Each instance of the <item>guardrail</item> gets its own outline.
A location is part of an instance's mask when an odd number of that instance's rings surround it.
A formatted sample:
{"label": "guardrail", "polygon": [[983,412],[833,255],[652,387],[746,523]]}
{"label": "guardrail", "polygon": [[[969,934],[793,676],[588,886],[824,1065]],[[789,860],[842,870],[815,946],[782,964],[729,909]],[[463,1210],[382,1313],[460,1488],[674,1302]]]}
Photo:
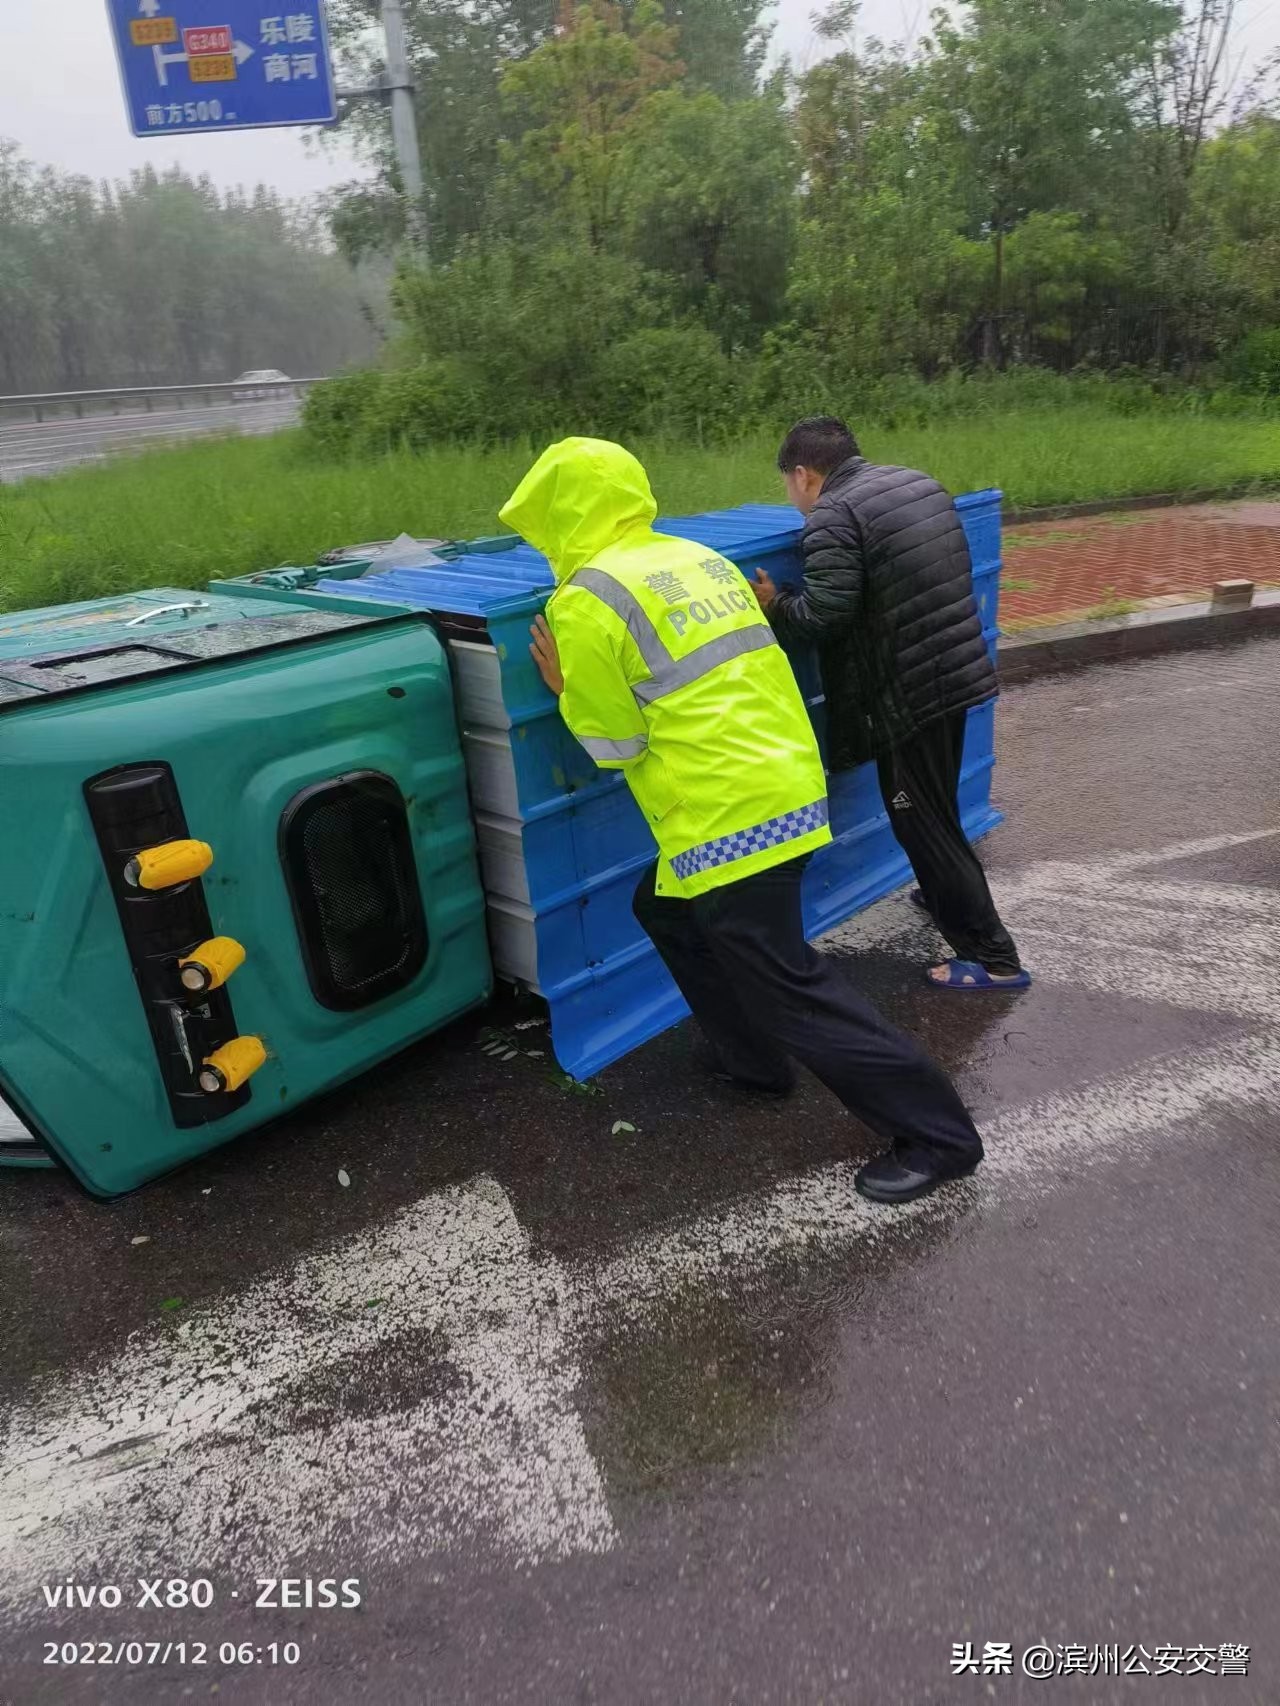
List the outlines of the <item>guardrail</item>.
{"label": "guardrail", "polygon": [[[153,412],[157,402],[185,409],[188,400],[202,399],[206,407],[218,401],[268,401],[276,397],[301,397],[309,388],[323,381],[323,376],[296,379],[263,381],[233,381],[160,386],[141,386],[0,396],[0,417],[11,418],[15,415],[39,422],[68,410],[81,419],[87,414],[118,414],[125,412]],[[142,406],[135,411],[121,408],[132,399]]]}

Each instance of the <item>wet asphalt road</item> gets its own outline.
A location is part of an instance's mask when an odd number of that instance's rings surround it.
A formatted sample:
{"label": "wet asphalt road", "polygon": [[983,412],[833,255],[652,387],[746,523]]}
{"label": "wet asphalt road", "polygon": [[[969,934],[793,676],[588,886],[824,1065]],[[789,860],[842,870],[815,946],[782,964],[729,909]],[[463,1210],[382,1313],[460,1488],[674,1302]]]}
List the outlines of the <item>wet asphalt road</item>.
{"label": "wet asphalt road", "polygon": [[229,400],[208,404],[196,397],[180,408],[159,406],[150,412],[132,406],[117,414],[54,417],[38,423],[0,416],[0,484],[54,474],[71,465],[94,462],[125,452],[213,433],[264,434],[296,424],[300,407],[296,397],[270,398],[238,402]]}
{"label": "wet asphalt road", "polygon": [[[1132,1649],[1251,1647],[1248,1677],[1210,1676],[1184,1656],[1171,1689],[1183,1701],[1280,1699],[1278,1400],[1280,1396],[1280,767],[1275,748],[1280,642],[1102,669],[1009,691],[1001,709],[997,795],[1009,819],[985,844],[994,887],[1039,982],[1026,996],[971,999],[933,994],[917,981],[933,940],[901,896],[841,931],[829,950],[956,1074],[988,1138],[989,1165],[913,1212],[870,1211],[850,1194],[851,1169],[874,1145],[809,1079],[785,1107],[742,1103],[698,1078],[687,1026],[606,1073],[595,1096],[552,1085],[530,1007],[496,1015],[515,1059],[484,1054],[481,1022],[457,1028],[292,1122],[116,1205],[91,1204],[52,1174],[0,1178],[4,1396],[11,1423],[0,1471],[1,1699],[19,1703],[226,1698],[244,1702],[903,1703],[1038,1697],[1025,1675],[952,1676],[952,1644],[1060,1645]],[[44,1665],[45,1642],[186,1642],[188,1665]],[[258,1577],[359,1578],[358,1609],[256,1609]],[[206,1610],[128,1609],[137,1577],[209,1577],[216,1601]],[[126,1589],[124,1609],[47,1610],[41,1588],[67,1576]],[[1074,1676],[1074,1699],[1149,1698],[1159,1679]],[[292,1641],[299,1663],[271,1666],[270,1643]],[[224,1662],[224,1642],[249,1644],[256,1663]]]}

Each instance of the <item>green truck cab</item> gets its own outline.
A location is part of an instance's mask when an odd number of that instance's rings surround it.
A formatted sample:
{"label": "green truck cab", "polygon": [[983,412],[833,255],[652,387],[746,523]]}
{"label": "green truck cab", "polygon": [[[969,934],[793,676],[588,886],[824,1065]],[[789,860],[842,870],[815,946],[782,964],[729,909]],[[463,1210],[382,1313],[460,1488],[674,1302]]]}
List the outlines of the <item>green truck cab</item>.
{"label": "green truck cab", "polygon": [[0,1151],[17,1164],[55,1155],[94,1196],[113,1197],[271,1119],[368,1068],[488,998],[492,977],[475,843],[446,653],[425,615],[301,608],[296,601],[161,589],[0,618]]}

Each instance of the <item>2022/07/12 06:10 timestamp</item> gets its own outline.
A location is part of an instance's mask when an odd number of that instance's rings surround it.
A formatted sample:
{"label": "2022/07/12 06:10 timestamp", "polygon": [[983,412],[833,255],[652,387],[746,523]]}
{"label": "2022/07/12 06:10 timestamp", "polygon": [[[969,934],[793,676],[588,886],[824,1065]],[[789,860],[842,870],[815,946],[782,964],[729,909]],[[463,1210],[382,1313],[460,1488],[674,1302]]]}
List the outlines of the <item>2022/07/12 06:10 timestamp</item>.
{"label": "2022/07/12 06:10 timestamp", "polygon": [[149,1641],[131,1640],[48,1641],[44,1643],[42,1663],[56,1666],[127,1666],[130,1670],[144,1667],[172,1665],[179,1667],[218,1665],[222,1667],[275,1666],[294,1666],[300,1662],[301,1648],[296,1641],[260,1643],[251,1642]]}

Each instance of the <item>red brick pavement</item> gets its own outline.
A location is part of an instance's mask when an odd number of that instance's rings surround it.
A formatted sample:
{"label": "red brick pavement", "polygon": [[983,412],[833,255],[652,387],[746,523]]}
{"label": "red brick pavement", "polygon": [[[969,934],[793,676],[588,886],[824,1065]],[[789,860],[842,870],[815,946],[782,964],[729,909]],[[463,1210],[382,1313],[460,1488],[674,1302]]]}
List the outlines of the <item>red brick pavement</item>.
{"label": "red brick pavement", "polygon": [[1214,583],[1226,579],[1249,579],[1260,585],[1280,585],[1280,502],[1250,502],[1202,505],[1014,527],[1004,534],[1000,626],[1010,632],[1103,613],[1117,601],[1138,605],[1153,599],[1168,602],[1207,598]]}

